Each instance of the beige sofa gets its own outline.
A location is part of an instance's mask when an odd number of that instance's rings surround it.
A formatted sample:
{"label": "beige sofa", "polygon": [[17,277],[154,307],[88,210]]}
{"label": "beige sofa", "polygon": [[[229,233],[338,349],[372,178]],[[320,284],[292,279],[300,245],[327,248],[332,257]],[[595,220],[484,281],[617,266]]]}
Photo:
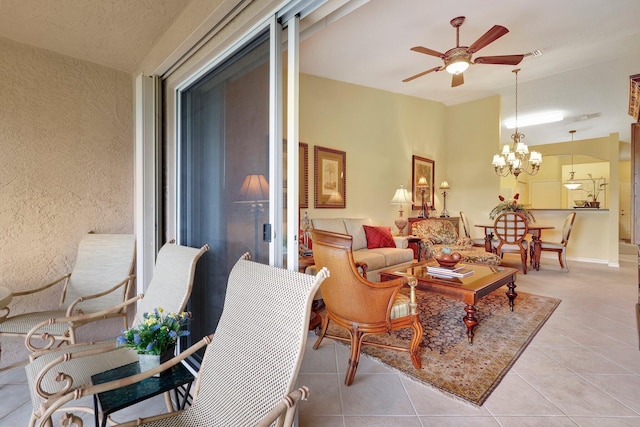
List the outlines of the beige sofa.
{"label": "beige sofa", "polygon": [[[395,248],[384,247],[380,248],[367,249],[367,240],[363,225],[374,226],[370,218],[316,218],[311,220],[312,227],[316,229],[351,235],[353,239],[352,249],[355,262],[365,262],[367,265],[367,279],[371,281],[378,282],[380,278],[378,273],[382,270],[390,268],[396,265],[411,262],[414,256],[413,250],[408,247],[407,236],[394,236]],[[314,267],[307,268],[307,273],[313,273]]]}

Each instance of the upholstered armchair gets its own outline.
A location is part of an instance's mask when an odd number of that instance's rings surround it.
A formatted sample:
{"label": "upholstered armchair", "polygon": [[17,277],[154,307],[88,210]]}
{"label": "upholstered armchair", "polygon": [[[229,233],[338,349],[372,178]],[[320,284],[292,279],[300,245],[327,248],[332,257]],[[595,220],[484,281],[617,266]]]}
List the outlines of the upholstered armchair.
{"label": "upholstered armchair", "polygon": [[441,255],[443,247],[447,247],[453,251],[459,252],[462,256],[462,262],[473,263],[480,263],[494,265],[500,265],[500,257],[481,248],[474,247],[472,238],[460,237],[452,224],[448,221],[433,219],[426,219],[412,223],[412,234],[421,238],[421,252],[424,259],[429,259]]}

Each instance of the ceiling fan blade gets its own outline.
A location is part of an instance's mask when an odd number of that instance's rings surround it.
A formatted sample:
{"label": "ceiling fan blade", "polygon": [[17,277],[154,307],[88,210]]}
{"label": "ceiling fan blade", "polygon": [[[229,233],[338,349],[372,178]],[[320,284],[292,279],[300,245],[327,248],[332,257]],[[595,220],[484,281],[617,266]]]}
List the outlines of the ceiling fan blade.
{"label": "ceiling fan blade", "polygon": [[415,46],[417,47],[412,47],[410,50],[421,53],[437,57],[444,58],[444,54],[428,48],[420,46]]}
{"label": "ceiling fan blade", "polygon": [[453,74],[452,77],[452,82],[451,87],[456,87],[462,85],[464,82],[464,77],[463,73],[458,73],[460,74]]}
{"label": "ceiling fan blade", "polygon": [[525,55],[522,54],[518,54],[516,55],[489,56],[475,58],[474,63],[479,64],[490,64],[513,65],[517,65],[521,62]]}
{"label": "ceiling fan blade", "polygon": [[474,53],[501,37],[510,31],[506,28],[499,25],[495,25],[483,35],[471,45],[468,48],[468,52]]}
{"label": "ceiling fan blade", "polygon": [[402,80],[404,82],[408,82],[412,80],[425,75],[432,72],[437,71],[439,71],[443,68],[439,66],[433,68],[417,74]]}

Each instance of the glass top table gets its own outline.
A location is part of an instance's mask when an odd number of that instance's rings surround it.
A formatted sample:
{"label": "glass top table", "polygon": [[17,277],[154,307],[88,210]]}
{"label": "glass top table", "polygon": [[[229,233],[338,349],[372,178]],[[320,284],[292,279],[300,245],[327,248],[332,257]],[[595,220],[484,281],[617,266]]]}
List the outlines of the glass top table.
{"label": "glass top table", "polygon": [[[95,425],[105,427],[110,414],[157,395],[173,390],[178,408],[183,410],[189,398],[189,393],[194,377],[188,369],[182,364],[177,364],[164,372],[158,377],[152,377],[127,386],[94,395]],[[97,385],[141,373],[138,362],[136,362],[91,376],[92,384]],[[102,411],[102,418],[100,425],[99,418],[98,403]]]}

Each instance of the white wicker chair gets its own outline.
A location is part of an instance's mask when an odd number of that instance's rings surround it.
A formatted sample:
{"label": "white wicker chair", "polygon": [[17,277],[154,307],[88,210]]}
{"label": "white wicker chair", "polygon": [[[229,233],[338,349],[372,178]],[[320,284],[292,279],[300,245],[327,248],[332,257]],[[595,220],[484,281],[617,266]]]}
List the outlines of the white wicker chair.
{"label": "white wicker chair", "polygon": [[[57,408],[74,399],[120,387],[139,381],[178,363],[208,343],[195,387],[193,405],[187,409],[129,422],[119,425],[156,427],[177,426],[199,427],[271,425],[277,418],[286,425],[291,425],[298,399],[306,397],[307,389],[303,388],[293,391],[306,343],[311,305],[315,293],[328,273],[325,268],[313,276],[269,266],[242,259],[236,263],[229,276],[223,312],[215,334],[207,337],[159,367],[125,379],[94,386],[86,386],[65,395],[44,414],[49,417]],[[73,423],[76,417],[68,413],[64,422]]]}
{"label": "white wicker chair", "polygon": [[[91,375],[138,361],[135,350],[127,348],[116,348],[115,339],[108,342],[76,344],[56,349],[33,353],[31,362],[25,367],[33,406],[32,425],[40,418],[46,409],[60,396],[79,387],[91,384]],[[183,311],[191,294],[196,264],[202,255],[209,249],[208,244],[199,249],[168,243],[159,250],[152,279],[144,294],[131,299],[120,305],[129,305],[139,301],[132,328],[141,322],[144,312],[151,312],[158,307],[162,307],[165,311],[178,313]],[[50,320],[56,323],[68,323],[69,317]],[[93,413],[93,408],[83,407],[74,409]],[[64,378],[55,379],[59,372],[64,373]]]}
{"label": "white wicker chair", "polygon": [[[76,342],[75,329],[93,319],[78,318],[77,321],[53,324],[45,324],[45,320],[82,313],[87,314],[101,311],[121,304],[127,298],[133,277],[132,274],[135,262],[135,236],[127,234],[98,234],[88,233],[80,241],[74,268],[72,272],[46,285],[34,290],[13,293],[13,299],[36,294],[63,282],[59,309],[50,311],[33,312],[10,316],[0,324],[0,337],[26,337],[32,328],[40,323],[44,325],[39,332],[48,334],[52,341],[48,345]],[[101,319],[109,317],[122,317],[125,328],[127,324],[126,310],[122,309],[104,315]],[[24,364],[23,361],[0,369],[5,370]]]}

